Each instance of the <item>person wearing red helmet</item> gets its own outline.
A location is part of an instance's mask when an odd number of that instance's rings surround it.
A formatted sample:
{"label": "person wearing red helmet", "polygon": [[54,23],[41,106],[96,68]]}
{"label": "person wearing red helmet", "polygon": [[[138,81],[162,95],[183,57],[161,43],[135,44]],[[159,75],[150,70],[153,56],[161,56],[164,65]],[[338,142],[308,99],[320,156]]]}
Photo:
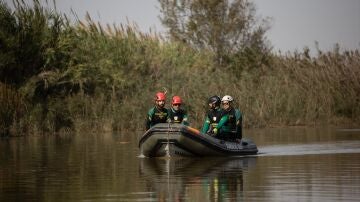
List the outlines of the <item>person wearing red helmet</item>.
{"label": "person wearing red helmet", "polygon": [[173,96],[172,101],[172,105],[170,109],[169,110],[169,117],[171,122],[174,123],[178,123],[186,125],[189,125],[188,121],[188,117],[186,112],[185,110],[181,108],[182,101],[180,97],[181,96]]}
{"label": "person wearing red helmet", "polygon": [[146,130],[150,129],[153,126],[159,123],[166,123],[169,117],[169,113],[167,109],[165,107],[166,97],[165,93],[161,92],[157,92],[155,96],[155,106],[150,109],[147,114],[146,126]]}

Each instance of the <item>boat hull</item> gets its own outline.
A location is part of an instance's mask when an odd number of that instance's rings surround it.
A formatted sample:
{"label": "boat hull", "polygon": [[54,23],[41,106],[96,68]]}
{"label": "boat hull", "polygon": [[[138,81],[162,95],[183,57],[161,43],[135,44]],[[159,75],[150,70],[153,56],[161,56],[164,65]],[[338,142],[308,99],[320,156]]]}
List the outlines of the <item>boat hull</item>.
{"label": "boat hull", "polygon": [[139,146],[143,155],[149,157],[176,156],[233,156],[252,155],[257,154],[258,150],[255,144],[250,139],[243,138],[241,142],[233,142],[220,140],[208,135],[200,133],[199,131],[193,128],[179,124],[172,124],[165,123],[161,124],[158,124],[147,131],[139,141]]}

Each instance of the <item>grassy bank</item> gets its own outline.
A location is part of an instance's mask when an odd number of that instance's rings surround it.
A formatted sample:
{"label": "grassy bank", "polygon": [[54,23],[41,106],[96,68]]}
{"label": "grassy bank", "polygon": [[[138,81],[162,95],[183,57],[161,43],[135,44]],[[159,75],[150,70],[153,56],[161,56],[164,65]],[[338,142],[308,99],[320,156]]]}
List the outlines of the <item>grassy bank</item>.
{"label": "grassy bank", "polygon": [[84,131],[143,130],[146,112],[153,104],[153,95],[165,87],[170,95],[180,95],[186,102],[185,106],[189,113],[192,126],[199,128],[203,120],[208,96],[215,95],[231,94],[244,114],[244,126],[249,127],[263,127],[277,125],[351,124],[360,125],[360,54],[358,50],[341,52],[337,47],[331,52],[319,52],[316,57],[309,57],[306,49],[301,53],[290,53],[286,55],[262,54],[253,50],[249,50],[230,56],[226,66],[218,67],[213,59],[213,53],[205,50],[197,51],[185,45],[168,41],[153,33],[148,34],[142,33],[133,26],[100,26],[88,16],[88,21],[71,24],[61,15],[43,8],[36,0],[33,8],[18,2],[14,13],[2,2],[0,17],[0,111],[1,115],[0,132],[1,136],[41,133],[55,133]]}

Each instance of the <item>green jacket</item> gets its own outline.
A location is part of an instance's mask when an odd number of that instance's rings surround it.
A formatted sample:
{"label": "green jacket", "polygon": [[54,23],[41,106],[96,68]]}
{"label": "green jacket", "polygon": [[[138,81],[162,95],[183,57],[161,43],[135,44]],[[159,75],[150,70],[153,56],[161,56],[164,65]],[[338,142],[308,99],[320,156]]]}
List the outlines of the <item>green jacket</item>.
{"label": "green jacket", "polygon": [[147,114],[146,124],[146,130],[148,130],[148,129],[156,124],[161,123],[165,123],[168,121],[169,117],[169,113],[167,109],[166,108],[160,109],[155,106],[149,110]]}
{"label": "green jacket", "polygon": [[239,109],[236,109],[232,108],[231,110],[227,112],[225,110],[224,113],[228,115],[228,121],[224,124],[223,129],[224,132],[236,132],[238,128],[237,128],[240,124],[240,120],[242,119],[242,115]]}
{"label": "green jacket", "polygon": [[210,110],[208,111],[202,128],[201,133],[205,134],[214,129],[215,128],[220,132],[227,121],[229,117],[227,115],[222,112],[224,111],[219,108],[220,109]]}
{"label": "green jacket", "polygon": [[183,109],[180,109],[176,111],[171,107],[172,108],[168,109],[169,114],[169,118],[172,124],[173,123],[179,123],[185,125],[189,125],[187,112]]}
{"label": "green jacket", "polygon": [[242,115],[239,109],[235,109],[233,108],[229,111],[223,113],[226,113],[228,116],[228,120],[224,125],[221,131],[219,131],[223,134],[224,138],[233,139],[241,139],[242,137]]}

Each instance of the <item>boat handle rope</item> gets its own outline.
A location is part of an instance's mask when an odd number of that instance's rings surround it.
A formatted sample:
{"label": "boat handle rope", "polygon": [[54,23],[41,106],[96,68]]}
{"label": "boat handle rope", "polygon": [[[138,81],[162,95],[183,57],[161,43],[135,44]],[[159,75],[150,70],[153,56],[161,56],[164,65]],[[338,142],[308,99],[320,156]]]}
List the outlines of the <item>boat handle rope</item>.
{"label": "boat handle rope", "polygon": [[169,147],[170,144],[170,140],[169,142],[170,137],[169,139],[170,133],[171,126],[170,128],[170,126],[171,122],[169,121],[168,120],[168,124],[167,139],[167,144],[165,148],[166,154],[167,152],[167,157],[170,157],[170,145]]}

